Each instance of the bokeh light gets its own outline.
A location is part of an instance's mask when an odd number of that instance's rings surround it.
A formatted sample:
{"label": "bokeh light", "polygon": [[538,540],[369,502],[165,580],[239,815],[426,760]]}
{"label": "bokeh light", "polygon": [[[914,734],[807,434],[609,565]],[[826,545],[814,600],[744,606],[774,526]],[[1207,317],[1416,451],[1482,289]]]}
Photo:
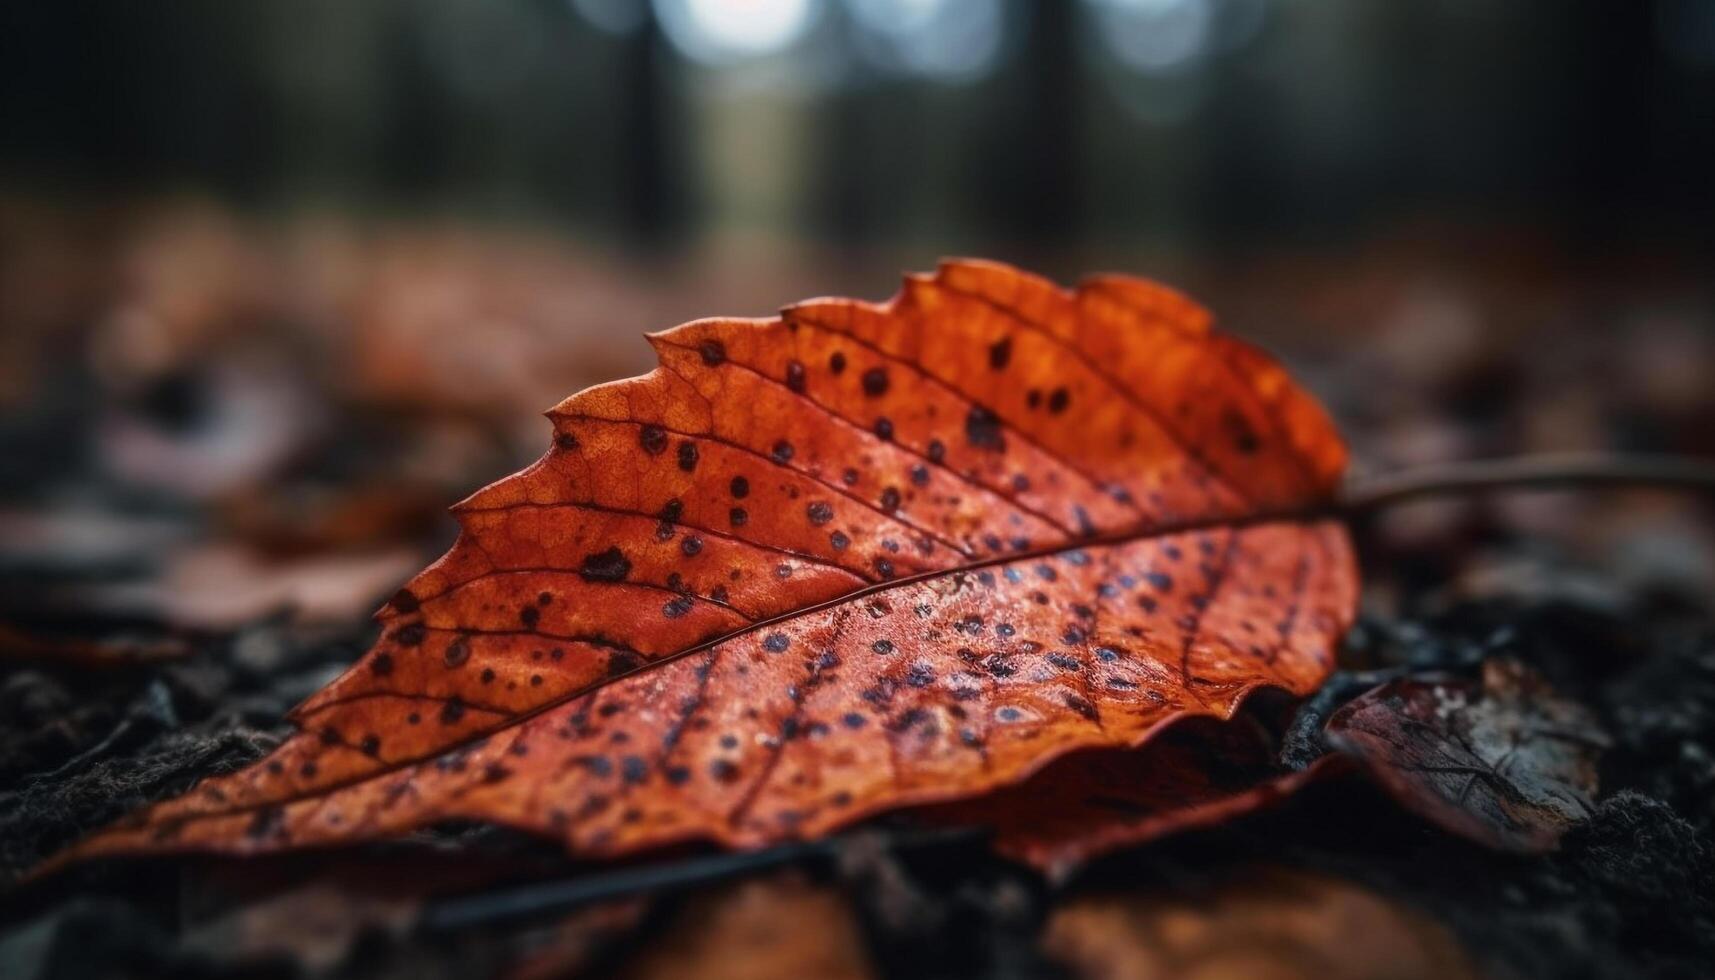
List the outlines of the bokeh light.
{"label": "bokeh light", "polygon": [[722,66],[779,53],[789,49],[807,34],[822,11],[822,0],[654,0],[655,11],[667,36],[677,50],[694,61],[711,66]]}
{"label": "bokeh light", "polygon": [[856,30],[856,44],[861,57],[887,72],[953,82],[976,80],[991,72],[999,59],[1005,27],[1005,12],[1000,0],[847,0]]}

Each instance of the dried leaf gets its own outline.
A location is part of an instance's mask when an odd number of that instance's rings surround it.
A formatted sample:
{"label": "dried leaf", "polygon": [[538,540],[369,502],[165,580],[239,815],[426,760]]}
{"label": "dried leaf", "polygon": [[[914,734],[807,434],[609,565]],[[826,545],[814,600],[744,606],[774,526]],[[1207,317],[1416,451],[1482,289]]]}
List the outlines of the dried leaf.
{"label": "dried leaf", "polygon": [[1192,896],[1087,896],[1057,910],[1045,929],[1044,944],[1049,954],[1069,967],[1073,976],[1095,980],[1148,980],[1183,977],[1282,980],[1333,980],[1371,978],[1467,978],[1479,975],[1452,935],[1438,923],[1352,883],[1296,871],[1267,869]]}
{"label": "dried leaf", "polygon": [[558,837],[575,853],[600,857],[691,838],[745,847],[821,833],[882,809],[972,796],[1017,782],[1073,748],[1133,746],[1184,715],[1226,716],[1259,685],[1304,694],[1324,679],[1355,600],[1356,573],[1343,526],[1306,515],[1333,496],[1345,450],[1323,411],[1260,352],[1209,330],[1207,313],[1164,287],[1116,276],[1089,280],[1074,293],[1001,265],[957,261],[907,283],[888,304],[815,300],[763,321],[703,320],[652,337],[662,365],[648,376],[586,390],[553,409],[554,447],[540,462],[459,504],[461,539],[382,610],[383,636],[357,665],[293,713],[302,731],[251,769],[205,783],[85,842],[71,856],[183,849],[249,852],[374,838],[457,817],[495,821]]}
{"label": "dried leaf", "polygon": [[1353,700],[1330,718],[1325,732],[1329,746],[1360,759],[1374,779],[1401,804],[1449,831],[1494,848],[1531,853],[1552,850],[1564,832],[1592,812],[1599,757],[1608,740],[1587,708],[1556,694],[1539,675],[1515,661],[1486,661],[1482,681],[1400,679]]}
{"label": "dried leaf", "polygon": [[1339,756],[1324,756],[1304,771],[1284,772],[1276,763],[1275,739],[1254,719],[1242,716],[1226,721],[1203,717],[1186,718],[1136,750],[1100,749],[1075,752],[1057,760],[1022,783],[975,799],[927,808],[922,816],[931,821],[991,826],[998,852],[1033,866],[1057,881],[1096,856],[1185,830],[1205,827],[1272,805],[1322,775],[1339,762]]}
{"label": "dried leaf", "polygon": [[630,980],[796,980],[813,977],[828,980],[862,980],[878,975],[868,956],[855,913],[836,890],[813,886],[792,873],[757,879],[700,895],[666,931],[664,940],[643,951],[618,974]]}

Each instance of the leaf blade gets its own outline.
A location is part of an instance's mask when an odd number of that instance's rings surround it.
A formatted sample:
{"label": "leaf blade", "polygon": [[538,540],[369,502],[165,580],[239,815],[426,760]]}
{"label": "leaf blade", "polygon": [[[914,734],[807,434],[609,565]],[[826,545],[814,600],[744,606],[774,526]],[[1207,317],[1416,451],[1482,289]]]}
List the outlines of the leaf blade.
{"label": "leaf blade", "polygon": [[[80,853],[193,847],[248,851],[387,835],[450,816],[491,819],[559,836],[580,852],[604,855],[698,835],[741,847],[825,830],[876,810],[976,793],[1020,779],[1078,746],[1133,744],[1173,717],[1228,713],[1251,688],[1268,683],[1301,694],[1322,678],[1355,599],[1356,577],[1343,529],[1334,524],[1260,518],[1328,500],[1345,453],[1327,420],[1266,358],[1206,330],[1207,315],[1165,288],[1110,279],[1073,293],[1003,266],[964,262],[915,278],[888,304],[816,300],[768,321],[701,320],[652,337],[663,365],[646,377],[590,388],[553,409],[554,449],[533,467],[481,490],[458,506],[461,539],[382,611],[383,637],[356,666],[293,712],[303,731],[250,770],[213,780],[86,844]],[[990,751],[988,728],[1034,718],[1045,724]],[[700,737],[715,700],[725,727],[682,764],[680,743]],[[804,663],[769,664],[794,647],[811,650]],[[615,803],[652,783],[642,804]],[[965,705],[989,712],[979,733]],[[843,774],[823,793],[824,767]],[[720,674],[727,656],[747,671]]]}

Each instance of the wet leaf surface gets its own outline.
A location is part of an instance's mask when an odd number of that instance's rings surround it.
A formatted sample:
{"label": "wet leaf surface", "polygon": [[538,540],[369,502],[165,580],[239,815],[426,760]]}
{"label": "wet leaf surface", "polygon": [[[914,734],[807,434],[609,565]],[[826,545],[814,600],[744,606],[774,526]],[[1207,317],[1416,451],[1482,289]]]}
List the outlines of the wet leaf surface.
{"label": "wet leaf surface", "polygon": [[1554,692],[1538,674],[1518,662],[1498,659],[1484,662],[1481,681],[1404,679],[1393,681],[1354,700],[1330,717],[1325,735],[1331,747],[1361,760],[1372,777],[1401,804],[1449,831],[1498,849],[1526,852],[1551,851],[1565,832],[1592,813],[1601,754],[1609,741],[1590,710]]}
{"label": "wet leaf surface", "polygon": [[553,449],[533,467],[482,490],[456,508],[463,532],[451,551],[401,590],[381,613],[383,636],[354,667],[292,712],[300,731],[260,763],[144,812],[86,842],[72,856],[191,849],[249,852],[386,837],[454,818],[507,824],[558,838],[577,855],[608,856],[692,838],[745,846],[819,834],[884,808],[977,795],[1018,781],[1076,747],[1132,747],[1182,716],[1225,717],[1258,686],[1306,694],[1325,677],[1355,601],[1356,573],[1342,526],[1295,516],[1331,498],[1345,453],[1325,414],[1263,354],[1208,329],[1208,314],[1173,292],[1135,279],[1095,278],[1071,292],[1004,266],[960,261],[908,282],[892,302],[812,301],[761,321],[701,320],[652,337],[662,366],[646,377],[589,389],[553,409]]}

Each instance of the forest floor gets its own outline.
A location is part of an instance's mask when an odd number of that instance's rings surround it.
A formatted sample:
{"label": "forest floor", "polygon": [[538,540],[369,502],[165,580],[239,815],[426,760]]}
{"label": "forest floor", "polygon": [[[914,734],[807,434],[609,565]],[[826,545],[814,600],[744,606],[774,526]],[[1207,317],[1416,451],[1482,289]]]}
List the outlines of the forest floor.
{"label": "forest floor", "polygon": [[[286,734],[285,712],[341,672],[374,638],[368,612],[451,539],[444,506],[537,453],[548,433],[503,384],[483,403],[465,383],[482,350],[435,362],[461,370],[433,377],[382,329],[365,361],[290,340],[257,357],[249,334],[195,338],[176,361],[124,337],[76,337],[93,355],[33,373],[0,422],[0,976],[11,977],[898,977],[1706,977],[1715,952],[1715,527],[1708,503],[1660,494],[1561,494],[1420,503],[1354,526],[1365,578],[1364,614],[1343,650],[1345,668],[1477,674],[1481,658],[1521,661],[1594,716],[1604,744],[1593,807],[1553,853],[1528,858],[1491,851],[1421,820],[1355,773],[1328,777],[1270,809],[1105,856],[1061,882],[991,856],[979,834],[924,833],[905,815],[877,820],[819,847],[749,856],[724,867],[706,851],[683,851],[622,865],[576,864],[550,845],[485,826],[447,826],[395,843],[244,861],[192,857],[91,863],[36,882],[19,878],[46,855],[129,811],[257,759]],[[1715,455],[1713,334],[1671,301],[1610,332],[1565,295],[1490,292],[1400,275],[1377,308],[1344,311],[1375,329],[1345,352],[1316,349],[1297,362],[1369,468],[1573,447]],[[1282,320],[1289,335],[1319,337],[1317,321],[1257,283],[1233,287],[1231,328]],[[623,371],[628,359],[586,336],[578,370],[554,376],[557,393]],[[342,381],[317,366],[368,365]],[[417,400],[370,397],[391,383]],[[1536,326],[1484,332],[1487,321]]]}

